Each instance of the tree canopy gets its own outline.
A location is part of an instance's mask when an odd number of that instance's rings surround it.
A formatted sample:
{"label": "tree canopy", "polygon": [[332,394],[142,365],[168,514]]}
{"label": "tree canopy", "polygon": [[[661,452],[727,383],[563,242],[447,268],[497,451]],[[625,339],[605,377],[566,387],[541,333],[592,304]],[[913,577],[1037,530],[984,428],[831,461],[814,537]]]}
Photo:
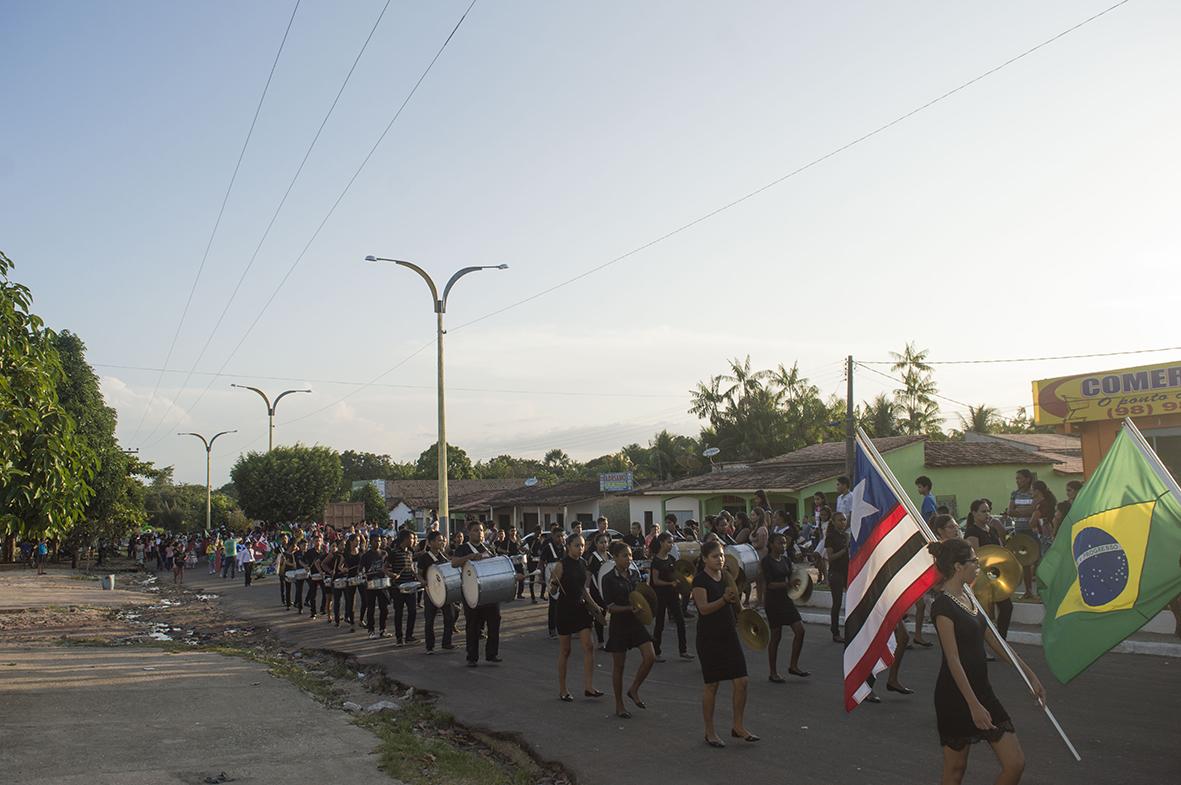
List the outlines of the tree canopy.
{"label": "tree canopy", "polygon": [[244,513],[251,518],[269,523],[318,521],[322,519],[325,506],[336,494],[341,485],[342,469],[338,453],[324,446],[309,447],[297,444],[293,446],[279,446],[268,452],[251,452],[239,457],[231,471],[231,477],[238,490],[240,504]]}

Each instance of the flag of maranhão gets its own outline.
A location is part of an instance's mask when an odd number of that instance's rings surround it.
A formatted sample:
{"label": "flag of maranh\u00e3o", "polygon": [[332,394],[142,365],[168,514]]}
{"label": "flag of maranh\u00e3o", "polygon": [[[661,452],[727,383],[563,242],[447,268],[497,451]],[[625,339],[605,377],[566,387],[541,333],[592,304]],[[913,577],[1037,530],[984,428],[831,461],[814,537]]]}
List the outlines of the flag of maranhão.
{"label": "flag of maranh\u00e3o", "polygon": [[1047,661],[1058,680],[1066,683],[1152,618],[1181,592],[1181,502],[1171,490],[1177,486],[1154,454],[1125,427],[1091,478],[1085,484],[1037,571],[1046,612],[1043,623],[1043,642]]}

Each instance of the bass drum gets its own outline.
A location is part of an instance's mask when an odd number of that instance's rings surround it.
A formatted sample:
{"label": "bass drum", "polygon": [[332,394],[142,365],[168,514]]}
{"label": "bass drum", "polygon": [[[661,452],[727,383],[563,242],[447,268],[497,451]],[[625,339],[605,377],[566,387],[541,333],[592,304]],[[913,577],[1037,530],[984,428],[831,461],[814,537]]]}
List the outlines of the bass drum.
{"label": "bass drum", "polygon": [[512,560],[506,555],[478,560],[468,561],[463,567],[462,586],[463,599],[470,608],[511,601],[516,597],[517,577]]}
{"label": "bass drum", "polygon": [[696,563],[701,553],[701,543],[690,540],[689,541],[673,542],[670,552],[675,561],[686,560]]}
{"label": "bass drum", "polygon": [[453,566],[449,563],[432,564],[428,569],[426,575],[426,594],[431,603],[439,608],[451,603],[459,602],[462,596],[462,570]]}
{"label": "bass drum", "polygon": [[741,544],[725,545],[724,550],[727,563],[731,561],[736,562],[747,581],[754,582],[758,576],[761,561],[754,546],[746,543]]}

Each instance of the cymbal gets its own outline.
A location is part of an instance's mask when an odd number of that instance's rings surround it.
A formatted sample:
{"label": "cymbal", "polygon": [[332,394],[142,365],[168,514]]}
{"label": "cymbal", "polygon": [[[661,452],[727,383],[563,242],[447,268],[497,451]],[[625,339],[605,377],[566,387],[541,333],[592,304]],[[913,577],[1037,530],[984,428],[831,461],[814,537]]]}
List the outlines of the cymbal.
{"label": "cymbal", "polygon": [[811,596],[812,586],[812,580],[806,564],[797,564],[793,568],[788,580],[788,596],[794,601],[801,600],[805,594]]}
{"label": "cymbal", "polygon": [[736,580],[742,572],[742,565],[737,559],[725,559],[723,566],[726,573]]}
{"label": "cymbal", "polygon": [[753,609],[745,609],[737,615],[737,629],[740,638],[747,647],[757,650],[765,650],[768,646],[770,635],[769,625],[762,615]]}
{"label": "cymbal", "polygon": [[694,562],[688,559],[682,558],[675,562],[674,566],[678,591],[683,595],[688,595],[692,588],[692,584],[696,571],[696,566]]}
{"label": "cymbal", "polygon": [[1022,565],[1012,552],[1000,546],[986,545],[976,550],[980,571],[972,587],[973,592],[981,602],[992,603],[1002,601],[1011,597],[1021,580],[1023,573]]}
{"label": "cymbal", "polygon": [[654,609],[658,605],[656,593],[654,589],[649,583],[641,583],[637,585],[636,591],[643,595],[648,602],[650,607]]}
{"label": "cymbal", "polygon": [[1029,534],[1022,532],[1011,535],[1005,542],[1004,547],[1013,553],[1023,567],[1033,566],[1040,559],[1040,544],[1036,538]]}
{"label": "cymbal", "polygon": [[654,616],[653,608],[649,603],[643,592],[636,590],[629,593],[629,603],[636,618],[645,626],[652,623]]}

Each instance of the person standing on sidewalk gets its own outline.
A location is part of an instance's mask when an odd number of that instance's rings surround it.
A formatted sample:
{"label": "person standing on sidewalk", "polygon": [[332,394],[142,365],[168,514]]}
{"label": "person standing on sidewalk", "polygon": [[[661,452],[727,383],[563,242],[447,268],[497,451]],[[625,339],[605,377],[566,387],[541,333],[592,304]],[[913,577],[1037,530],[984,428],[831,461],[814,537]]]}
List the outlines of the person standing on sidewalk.
{"label": "person standing on sidewalk", "polygon": [[232,534],[225,542],[225,550],[222,562],[222,578],[236,579],[238,564],[237,555],[239,540]]}
{"label": "person standing on sidewalk", "polygon": [[244,575],[244,583],[245,587],[250,587],[252,582],[252,576],[255,559],[254,550],[250,545],[245,543],[239,546],[239,559],[241,568]]}

